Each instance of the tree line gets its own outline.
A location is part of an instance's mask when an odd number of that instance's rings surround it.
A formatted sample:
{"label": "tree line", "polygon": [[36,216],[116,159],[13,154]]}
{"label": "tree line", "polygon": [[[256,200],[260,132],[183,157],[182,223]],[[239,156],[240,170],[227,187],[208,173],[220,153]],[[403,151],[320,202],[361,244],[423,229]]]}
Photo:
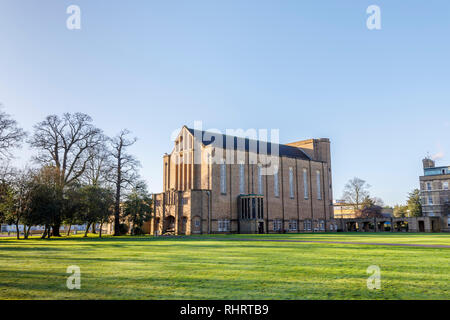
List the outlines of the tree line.
{"label": "tree line", "polygon": [[[151,200],[145,182],[141,180],[138,171],[140,164],[136,157],[129,153],[129,148],[136,143],[137,139],[131,136],[131,132],[125,129],[113,137],[106,136],[101,129],[97,128],[89,115],[81,113],[65,113],[61,115],[50,115],[35,125],[31,133],[26,133],[10,115],[0,109],[0,222],[16,226],[17,238],[20,238],[19,225],[24,225],[24,238],[28,238],[32,226],[44,226],[42,238],[59,237],[62,224],[68,226],[68,235],[72,225],[86,224],[85,237],[91,225],[95,233],[95,226],[100,224],[99,236],[101,237],[102,226],[110,221],[114,223],[114,235],[118,236],[127,232],[127,225],[131,226],[131,234],[138,234],[142,232],[142,224],[151,218]],[[16,168],[10,164],[14,158],[13,152],[25,143],[36,152],[30,165],[25,168]]]}
{"label": "tree line", "polygon": [[[382,215],[382,211],[385,206],[381,198],[371,196],[369,191],[370,185],[364,180],[356,177],[349,180],[344,188],[343,199],[348,205],[352,206],[357,217],[364,218],[380,217]],[[406,205],[396,205],[393,209],[393,215],[396,217],[418,217],[422,216],[422,206],[420,200],[420,190],[415,189],[409,193]]]}

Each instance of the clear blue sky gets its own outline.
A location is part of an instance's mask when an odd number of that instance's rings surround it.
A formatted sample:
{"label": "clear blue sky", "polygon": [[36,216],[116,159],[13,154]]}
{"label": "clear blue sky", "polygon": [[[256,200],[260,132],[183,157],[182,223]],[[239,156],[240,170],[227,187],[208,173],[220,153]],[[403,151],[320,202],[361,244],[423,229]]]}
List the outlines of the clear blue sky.
{"label": "clear blue sky", "polygon": [[[216,0],[165,1],[47,0],[1,0],[0,5],[0,101],[27,131],[49,114],[80,111],[90,114],[98,126],[111,136],[123,128],[129,128],[140,140],[132,150],[142,162],[142,175],[147,181],[152,192],[162,191],[162,154],[171,151],[170,133],[184,124],[193,125],[193,120],[202,120],[205,128],[255,128],[280,129],[281,143],[314,137],[331,138],[335,198],[340,198],[345,181],[357,175],[372,184],[371,193],[391,205],[405,201],[407,192],[418,186],[418,176],[422,173],[421,160],[426,154],[442,154],[438,164],[450,165],[450,1],[439,1],[289,0]],[[373,3],[381,7],[382,30],[369,31],[366,27],[366,8]],[[66,8],[73,3],[82,9],[81,30],[69,31],[66,27]],[[23,149],[17,164],[26,163],[33,152]]]}

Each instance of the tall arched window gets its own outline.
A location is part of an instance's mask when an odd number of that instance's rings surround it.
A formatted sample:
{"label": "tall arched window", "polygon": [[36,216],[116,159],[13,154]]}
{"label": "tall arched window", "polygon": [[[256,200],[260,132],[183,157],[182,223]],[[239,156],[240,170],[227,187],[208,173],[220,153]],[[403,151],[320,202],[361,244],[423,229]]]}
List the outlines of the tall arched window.
{"label": "tall arched window", "polygon": [[279,180],[278,167],[275,166],[274,175],[274,195],[275,197],[279,197]]}
{"label": "tall arched window", "polygon": [[222,162],[220,166],[220,184],[221,192],[222,194],[226,194],[227,190],[226,181],[226,164],[224,160],[222,160]]}

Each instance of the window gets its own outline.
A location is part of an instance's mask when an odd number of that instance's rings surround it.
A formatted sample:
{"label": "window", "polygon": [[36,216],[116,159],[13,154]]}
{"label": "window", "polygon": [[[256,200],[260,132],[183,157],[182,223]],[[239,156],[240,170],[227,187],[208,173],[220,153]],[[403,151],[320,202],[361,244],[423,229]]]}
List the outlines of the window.
{"label": "window", "polygon": [[189,199],[185,197],[184,196],[181,200],[181,204],[183,205],[187,205],[189,201]]}
{"label": "window", "polygon": [[160,200],[155,200],[155,207],[159,207],[160,205]]}
{"label": "window", "polygon": [[322,200],[321,187],[321,173],[318,169],[316,172],[317,191],[317,198],[318,200]]}
{"label": "window", "polygon": [[305,220],[304,223],[304,230],[309,231],[311,231],[311,221],[309,220]]}
{"label": "window", "polygon": [[289,170],[289,186],[290,198],[293,199],[294,197],[294,182],[293,184],[294,178],[294,172],[292,167],[290,167]]}
{"label": "window", "polygon": [[449,188],[449,183],[450,182],[447,181],[443,182],[443,188],[444,190],[448,190]]}
{"label": "window", "polygon": [[428,213],[428,216],[431,217],[435,216],[434,212],[432,211]]}
{"label": "window", "polygon": [[198,218],[197,217],[194,221],[194,226],[197,228],[199,228],[201,223],[201,220]]}
{"label": "window", "polygon": [[432,186],[430,182],[427,182],[427,190],[430,191],[432,190]]}
{"label": "window", "polygon": [[260,164],[258,167],[258,192],[259,194],[263,194],[262,176],[262,168]]}
{"label": "window", "polygon": [[222,194],[226,194],[227,190],[226,185],[226,165],[224,161],[221,163],[220,174],[220,182],[221,192]]}
{"label": "window", "polygon": [[240,180],[239,185],[240,194],[244,194],[245,192],[245,167],[243,163],[240,163],[239,166],[239,176]]}
{"label": "window", "polygon": [[276,220],[274,220],[273,223],[273,230],[276,231],[281,231],[282,227],[282,221],[278,219]]}
{"label": "window", "polygon": [[334,225],[332,224],[330,224],[330,231],[333,231],[334,229]]}
{"label": "window", "polygon": [[308,199],[309,196],[307,195],[309,194],[308,191],[308,177],[307,170],[305,167],[303,170],[303,176],[304,192],[304,199]]}
{"label": "window", "polygon": [[319,223],[319,230],[324,231],[325,229],[325,224],[324,220],[320,220]]}
{"label": "window", "polygon": [[279,182],[278,167],[275,167],[274,180],[274,195],[275,197],[279,197]]}
{"label": "window", "polygon": [[428,198],[428,204],[431,205],[433,204],[433,199],[431,195],[429,195]]}
{"label": "window", "polygon": [[297,231],[298,229],[298,224],[297,220],[290,220],[289,223],[289,230],[292,231]]}
{"label": "window", "polygon": [[219,220],[218,223],[218,231],[221,232],[226,232],[230,231],[230,220]]}

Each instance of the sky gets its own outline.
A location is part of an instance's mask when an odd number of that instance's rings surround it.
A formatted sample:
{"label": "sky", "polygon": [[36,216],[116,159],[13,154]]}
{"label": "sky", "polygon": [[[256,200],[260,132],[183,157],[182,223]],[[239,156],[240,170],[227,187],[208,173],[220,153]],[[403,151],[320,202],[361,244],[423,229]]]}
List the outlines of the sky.
{"label": "sky", "polygon": [[[331,139],[334,199],[340,199],[345,182],[354,177],[364,178],[371,186],[371,195],[382,198],[388,206],[405,202],[408,192],[419,186],[419,176],[423,173],[421,160],[428,154],[435,157],[438,165],[450,165],[450,1],[388,0],[310,0],[249,0],[131,1],[81,0],[0,0],[0,102],[25,130],[32,132],[33,126],[50,114],[69,112],[86,112],[106,134],[112,136],[124,128],[130,129],[139,141],[129,150],[142,162],[141,173],[151,192],[162,192],[162,154],[172,151],[171,133],[184,125],[193,126],[194,121],[202,121],[204,129],[279,129],[281,143],[324,137]],[[81,10],[81,30],[68,30],[66,8],[76,4]],[[369,30],[366,25],[369,5],[378,5],[381,12],[381,30]],[[17,152],[16,166],[24,166],[35,152],[25,147]]]}

